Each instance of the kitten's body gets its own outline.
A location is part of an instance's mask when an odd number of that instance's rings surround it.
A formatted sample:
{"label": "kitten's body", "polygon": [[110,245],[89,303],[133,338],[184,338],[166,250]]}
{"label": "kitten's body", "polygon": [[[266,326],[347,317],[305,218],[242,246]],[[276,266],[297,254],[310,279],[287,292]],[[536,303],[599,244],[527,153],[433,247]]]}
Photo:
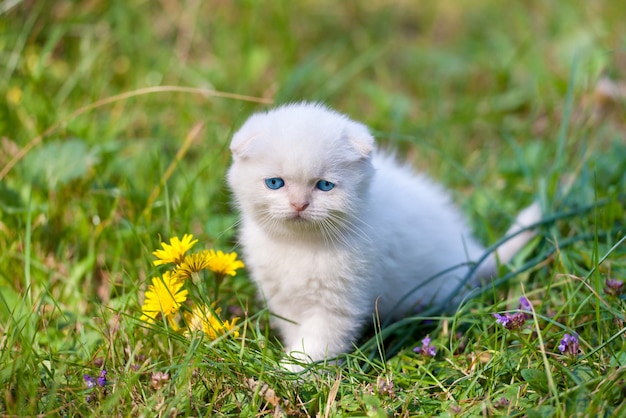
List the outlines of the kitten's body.
{"label": "kitten's body", "polygon": [[[393,158],[375,150],[374,141],[366,127],[319,105],[295,104],[252,116],[235,135],[231,145],[234,161],[227,178],[242,213],[241,240],[246,262],[263,297],[274,314],[288,353],[304,353],[314,361],[349,351],[363,324],[377,311],[382,320],[407,314],[422,306],[448,300],[458,302],[462,294],[451,294],[468,272],[470,265],[461,266],[444,275],[429,280],[446,269],[479,259],[485,250],[473,237],[462,216],[452,204],[446,192],[426,178],[395,162]],[[498,252],[501,261],[506,262],[532,235],[525,232],[505,244]],[[468,285],[476,285],[480,279],[495,275],[496,260],[492,255],[479,268]],[[519,226],[526,226],[540,217],[537,208],[531,207],[518,217]],[[421,284],[425,284],[406,298],[406,294]],[[263,184],[268,178],[277,184]]]}

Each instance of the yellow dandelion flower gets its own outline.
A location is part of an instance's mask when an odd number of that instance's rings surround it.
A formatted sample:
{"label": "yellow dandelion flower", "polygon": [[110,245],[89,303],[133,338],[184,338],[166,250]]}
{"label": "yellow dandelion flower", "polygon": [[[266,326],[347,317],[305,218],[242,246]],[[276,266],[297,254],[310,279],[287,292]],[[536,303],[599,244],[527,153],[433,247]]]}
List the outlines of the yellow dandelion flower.
{"label": "yellow dandelion flower", "polygon": [[209,265],[209,269],[219,275],[226,275],[235,276],[237,269],[245,267],[243,262],[241,260],[237,260],[237,253],[233,252],[225,254],[224,252],[220,251],[209,250],[210,258]]}
{"label": "yellow dandelion flower", "polygon": [[234,338],[238,338],[239,334],[236,324],[239,318],[235,317],[228,321],[223,321],[218,317],[221,312],[221,308],[214,309],[205,305],[195,305],[191,312],[185,314],[188,328],[191,332],[198,331],[202,332],[209,338],[213,340],[224,334],[231,332]]}
{"label": "yellow dandelion flower", "polygon": [[178,264],[182,261],[186,252],[198,241],[197,239],[192,241],[194,235],[188,234],[184,234],[182,241],[177,237],[170,238],[170,245],[163,242],[160,244],[164,249],[154,251],[153,254],[159,259],[152,262],[156,266],[171,263]]}
{"label": "yellow dandelion flower", "polygon": [[185,256],[183,260],[177,265],[173,273],[178,279],[183,280],[190,278],[193,274],[209,268],[211,257],[210,251],[204,250],[197,253]]}
{"label": "yellow dandelion flower", "polygon": [[173,316],[175,316],[181,305],[187,300],[188,290],[181,290],[184,282],[177,279],[170,274],[170,272],[165,272],[162,277],[156,277],[152,279],[152,284],[145,293],[145,299],[142,308],[142,313],[141,320],[149,323],[153,322],[160,312],[172,323]]}

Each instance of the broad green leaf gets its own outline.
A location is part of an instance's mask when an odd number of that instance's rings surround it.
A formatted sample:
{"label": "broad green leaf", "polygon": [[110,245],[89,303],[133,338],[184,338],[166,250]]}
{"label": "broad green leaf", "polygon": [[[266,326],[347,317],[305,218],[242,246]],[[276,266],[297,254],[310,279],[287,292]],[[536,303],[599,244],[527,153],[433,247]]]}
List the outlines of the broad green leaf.
{"label": "broad green leaf", "polygon": [[523,369],[521,372],[523,379],[529,384],[531,388],[538,392],[545,395],[548,391],[548,382],[544,372],[536,369]]}
{"label": "broad green leaf", "polygon": [[89,149],[86,143],[82,139],[75,138],[64,141],[55,141],[47,143],[31,152],[26,158],[24,162],[24,170],[27,178],[39,185],[52,190],[59,186],[80,178],[87,176],[91,168],[98,163],[99,157],[97,152]]}

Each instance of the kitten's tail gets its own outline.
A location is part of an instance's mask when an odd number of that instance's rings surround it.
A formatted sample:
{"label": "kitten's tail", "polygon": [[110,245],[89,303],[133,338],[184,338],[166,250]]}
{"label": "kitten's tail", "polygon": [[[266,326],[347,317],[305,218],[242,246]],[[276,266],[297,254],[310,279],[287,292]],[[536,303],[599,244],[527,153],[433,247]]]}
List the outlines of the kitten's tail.
{"label": "kitten's tail", "polygon": [[491,278],[497,276],[497,268],[498,264],[506,264],[511,261],[515,254],[527,244],[536,234],[536,230],[532,229],[525,229],[540,221],[542,217],[542,212],[539,204],[536,202],[521,211],[505,235],[504,237],[513,236],[498,247],[478,269],[476,276],[481,279]]}

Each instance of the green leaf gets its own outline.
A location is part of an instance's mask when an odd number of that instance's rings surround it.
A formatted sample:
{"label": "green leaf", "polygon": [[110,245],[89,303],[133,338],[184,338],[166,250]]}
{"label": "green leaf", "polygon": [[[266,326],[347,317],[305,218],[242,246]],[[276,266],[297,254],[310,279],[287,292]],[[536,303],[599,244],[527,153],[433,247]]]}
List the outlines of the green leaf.
{"label": "green leaf", "polygon": [[385,410],[382,406],[381,401],[376,396],[368,395],[363,395],[363,401],[367,408],[367,416],[369,417],[384,418],[388,416],[387,412]]}
{"label": "green leaf", "polygon": [[527,417],[530,418],[543,418],[552,417],[554,416],[555,408],[551,406],[545,405],[539,407],[535,409],[529,409],[525,412],[527,412]]}
{"label": "green leaf", "polygon": [[22,209],[24,205],[22,201],[18,192],[12,189],[0,181],[0,209],[9,213],[14,213]]}
{"label": "green leaf", "polygon": [[548,382],[544,372],[536,369],[523,369],[521,372],[523,379],[529,384],[531,388],[538,392],[542,394],[548,393]]}
{"label": "green leaf", "polygon": [[25,177],[41,185],[53,189],[69,182],[86,176],[91,168],[98,163],[98,152],[89,149],[84,141],[77,138],[64,141],[55,141],[47,143],[30,153],[25,160],[24,165]]}

